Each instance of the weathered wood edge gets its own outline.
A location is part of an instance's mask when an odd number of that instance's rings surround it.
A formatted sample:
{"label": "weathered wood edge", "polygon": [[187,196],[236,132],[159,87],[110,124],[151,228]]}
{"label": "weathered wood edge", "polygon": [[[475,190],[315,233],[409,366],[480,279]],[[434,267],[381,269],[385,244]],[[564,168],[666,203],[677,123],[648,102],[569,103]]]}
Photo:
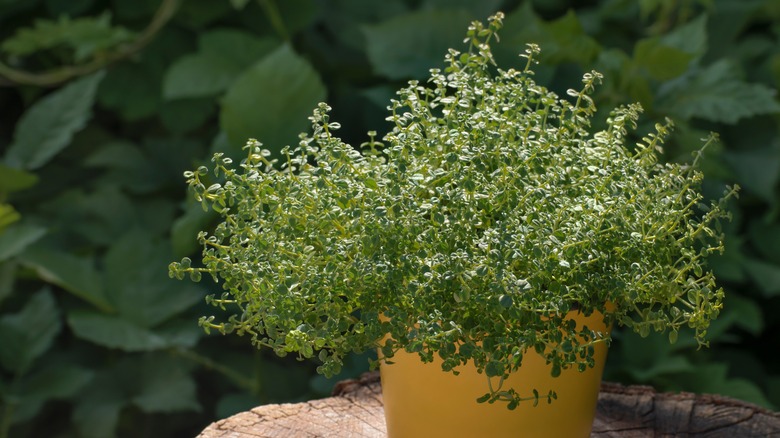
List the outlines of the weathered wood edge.
{"label": "weathered wood edge", "polygon": [[[603,382],[591,438],[697,437],[706,438],[737,438],[780,437],[780,414],[750,403],[719,395],[687,393],[659,393],[651,387],[638,385],[626,386],[617,383]],[[331,397],[297,404],[277,404],[261,406],[214,423],[205,429],[197,438],[267,438],[290,437],[335,437],[382,438],[386,436],[379,373],[371,372],[354,379],[337,382]]]}

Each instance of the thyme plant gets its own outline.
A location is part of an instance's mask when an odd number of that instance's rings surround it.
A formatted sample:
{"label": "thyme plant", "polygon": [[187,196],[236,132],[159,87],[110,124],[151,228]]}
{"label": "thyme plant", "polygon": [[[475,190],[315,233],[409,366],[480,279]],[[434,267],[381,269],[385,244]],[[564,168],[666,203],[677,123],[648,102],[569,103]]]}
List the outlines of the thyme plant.
{"label": "thyme plant", "polygon": [[[604,131],[590,132],[595,107],[590,95],[603,76],[596,72],[584,74],[581,86],[563,99],[532,79],[539,47],[528,44],[522,69],[498,69],[490,50],[503,16],[499,12],[486,25],[475,21],[467,31],[468,52],[448,51],[445,70],[432,69],[427,83],[410,81],[388,108],[392,131],[379,142],[373,132],[359,150],[339,140],[326,103],[313,110],[311,135],[301,134],[298,146],[284,149],[278,162],[253,139],[246,144],[247,156],[237,166],[220,153],[213,157],[214,184],[205,166],[184,174],[198,201],[220,213],[222,220],[213,232],[197,235],[203,247],[203,266],[193,266],[189,258],[170,265],[170,276],[198,281],[208,273],[225,291],[208,302],[232,312],[226,321],[204,316],[199,322],[205,329],[250,336],[253,345],[320,361],[318,371],[328,377],[338,373],[345,355],[378,347],[387,360],[400,349],[418,353],[424,362],[439,357],[446,372],[471,361],[489,378],[500,379],[522,366],[524,355],[541,353],[550,364],[553,376],[572,366],[582,370],[593,364],[593,345],[610,339],[586,327],[577,329],[565,315],[572,310],[603,312],[607,323],[629,326],[644,336],[652,330],[668,332],[672,343],[682,327],[692,327],[696,341],[704,345],[707,327],[721,309],[723,294],[705,263],[707,256],[724,248],[716,222],[727,215],[723,203],[737,192],[729,187],[723,198],[706,206],[700,191],[699,153],[690,165],[659,163],[658,156],[672,123],[659,124],[636,145],[626,145],[642,108],[636,104],[614,109]],[[487,386],[481,401],[508,400],[510,409],[526,398],[538,402],[539,394],[518,394],[511,388]]]}

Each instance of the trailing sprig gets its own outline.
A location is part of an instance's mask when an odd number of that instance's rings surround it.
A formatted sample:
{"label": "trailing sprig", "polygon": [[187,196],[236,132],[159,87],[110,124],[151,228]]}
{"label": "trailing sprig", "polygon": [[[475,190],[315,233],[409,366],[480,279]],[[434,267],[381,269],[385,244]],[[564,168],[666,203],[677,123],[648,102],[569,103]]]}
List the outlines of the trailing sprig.
{"label": "trailing sprig", "polygon": [[[313,135],[301,135],[298,147],[285,149],[280,164],[271,161],[259,142],[249,140],[246,157],[236,169],[228,158],[215,154],[213,170],[222,184],[206,184],[206,167],[185,174],[197,198],[224,218],[212,234],[200,233],[204,267],[192,267],[189,259],[170,265],[171,276],[199,278],[207,272],[226,291],[210,303],[234,311],[226,322],[203,317],[203,328],[249,335],[255,345],[306,358],[318,356],[320,373],[330,376],[339,371],[345,354],[378,347],[387,359],[400,349],[418,353],[425,362],[441,357],[443,370],[455,371],[469,361],[489,377],[501,380],[522,365],[523,354],[542,354],[551,365],[554,376],[570,366],[582,370],[593,365],[593,344],[608,341],[608,335],[583,328],[577,330],[564,316],[577,307],[587,315],[597,310],[606,315],[606,322],[627,325],[645,336],[650,330],[669,331],[672,342],[682,327],[694,328],[696,340],[704,345],[707,327],[720,310],[723,294],[704,262],[709,254],[723,249],[716,222],[725,216],[724,203],[737,192],[731,187],[721,200],[705,206],[700,190],[702,176],[693,165],[659,164],[658,154],[672,124],[660,124],[635,147],[625,145],[642,109],[638,104],[614,109],[603,132],[590,133],[595,104],[589,96],[602,78],[597,71],[584,75],[581,87],[562,98],[534,81],[532,68],[540,48],[529,44],[523,70],[496,68],[489,44],[502,24],[499,13],[486,26],[476,21],[467,31],[468,52],[448,51],[445,71],[433,69],[427,85],[412,81],[388,107],[393,128],[380,144],[372,136],[360,152],[333,135],[340,126],[329,119],[329,107],[321,103],[312,116]],[[491,386],[482,401],[506,400],[511,408],[524,399],[540,400],[539,392],[526,396]]]}

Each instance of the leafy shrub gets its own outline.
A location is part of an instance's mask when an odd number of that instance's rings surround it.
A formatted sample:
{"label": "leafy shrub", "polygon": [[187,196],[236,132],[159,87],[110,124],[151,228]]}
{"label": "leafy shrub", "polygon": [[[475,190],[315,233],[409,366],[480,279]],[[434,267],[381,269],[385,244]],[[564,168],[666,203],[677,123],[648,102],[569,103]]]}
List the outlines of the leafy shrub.
{"label": "leafy shrub", "polygon": [[[0,251],[0,432],[22,437],[56,433],[97,436],[153,434],[191,436],[213,419],[267,401],[300,400],[329,385],[305,367],[293,367],[245,348],[204,337],[192,321],[208,310],[200,299],[209,292],[169,280],[160,266],[173,257],[195,256],[198,244],[190,236],[214,222],[181,189],[181,172],[202,165],[217,150],[238,158],[247,137],[261,138],[277,158],[284,144],[295,144],[313,105],[325,98],[334,105],[333,119],[344,120],[343,141],[357,145],[367,130],[389,131],[382,123],[386,103],[407,79],[420,79],[460,37],[469,20],[503,9],[507,14],[497,61],[509,65],[528,41],[546,48],[536,77],[559,93],[593,67],[606,78],[592,97],[598,109],[607,109],[637,101],[646,109],[637,131],[647,132],[669,115],[677,127],[665,146],[670,156],[689,160],[691,149],[709,130],[721,133],[721,146],[709,148],[701,160],[705,192],[717,197],[727,183],[744,187],[733,222],[724,229],[727,252],[709,263],[726,290],[723,313],[709,331],[710,349],[692,353],[684,338],[671,347],[665,338],[636,339],[618,332],[610,353],[607,379],[654,384],[659,389],[682,389],[726,394],[780,407],[780,369],[771,355],[777,347],[780,263],[777,210],[780,158],[777,116],[780,108],[771,89],[780,85],[779,10],[775,0],[724,0],[683,2],[604,0],[598,2],[484,1],[479,2],[307,0],[269,1],[3,0],[0,17]],[[118,375],[131,376],[132,385],[124,385]]]}

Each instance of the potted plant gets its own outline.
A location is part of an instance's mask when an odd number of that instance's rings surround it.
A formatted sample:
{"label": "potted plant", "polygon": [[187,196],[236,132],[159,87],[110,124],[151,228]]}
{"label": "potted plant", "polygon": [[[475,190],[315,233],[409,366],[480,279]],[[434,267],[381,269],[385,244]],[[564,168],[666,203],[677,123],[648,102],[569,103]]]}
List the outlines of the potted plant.
{"label": "potted plant", "polygon": [[[718,315],[723,296],[705,262],[708,255],[723,249],[717,221],[726,216],[724,204],[737,190],[729,187],[722,198],[706,206],[700,191],[699,153],[691,165],[658,163],[658,154],[672,124],[659,125],[634,146],[626,145],[642,108],[635,104],[613,110],[603,130],[591,132],[595,107],[590,95],[602,77],[594,71],[583,76],[583,85],[563,99],[532,79],[539,48],[529,43],[522,69],[497,69],[490,47],[502,22],[500,12],[485,25],[475,21],[467,31],[468,52],[448,51],[445,71],[433,69],[427,84],[411,81],[388,106],[392,130],[379,142],[371,131],[367,142],[355,149],[334,135],[339,126],[323,103],[312,114],[313,134],[302,134],[296,148],[285,147],[280,160],[272,159],[257,140],[247,142],[247,156],[237,166],[220,153],[213,157],[213,178],[206,166],[184,174],[198,201],[220,213],[222,220],[212,232],[197,235],[203,247],[202,267],[186,258],[170,266],[171,277],[199,279],[205,272],[225,291],[208,302],[232,312],[226,321],[204,316],[199,323],[206,329],[248,336],[254,346],[318,361],[320,374],[334,376],[348,353],[378,349],[386,392],[411,394],[424,404],[385,400],[390,433],[398,436],[431,435],[418,425],[411,432],[392,422],[406,406],[413,406],[435,436],[469,436],[470,412],[478,417],[495,414],[520,423],[509,426],[509,435],[535,436],[588,436],[611,326],[617,323],[640,332],[667,331],[673,343],[680,329],[690,327],[701,345],[710,321]],[[419,380],[404,389],[391,389],[387,378],[409,365],[423,368],[408,372]],[[441,392],[455,386],[469,386],[464,412],[455,414],[448,402],[459,398]],[[591,376],[580,397],[573,382],[581,375]],[[469,373],[477,377],[476,389],[461,381]],[[583,407],[585,420],[574,420],[573,407]],[[539,369],[544,377],[527,377],[519,373]],[[478,426],[479,436],[501,433]],[[443,376],[443,388],[433,387],[436,376]],[[567,407],[556,419],[554,406]]]}

